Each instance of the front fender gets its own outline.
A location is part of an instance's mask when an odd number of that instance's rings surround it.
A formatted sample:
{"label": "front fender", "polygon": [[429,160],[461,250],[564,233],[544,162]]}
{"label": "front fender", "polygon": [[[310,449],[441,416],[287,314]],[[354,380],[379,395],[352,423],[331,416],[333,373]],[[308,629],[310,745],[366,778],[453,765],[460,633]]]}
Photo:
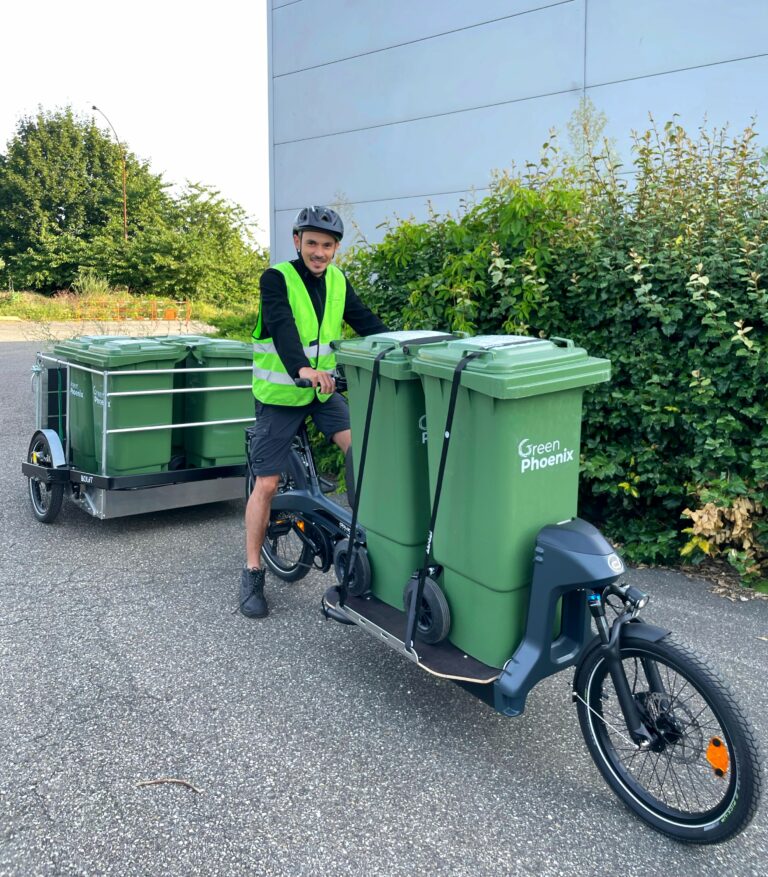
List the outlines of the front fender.
{"label": "front fender", "polygon": [[[656,642],[671,634],[670,630],[648,623],[638,617],[622,625],[619,638],[619,649],[621,645],[621,639],[628,634],[635,638],[644,640],[648,642]],[[573,679],[573,691],[575,695],[578,690],[578,682],[581,669],[591,657],[596,650],[602,648],[600,638],[596,636],[585,650],[576,668]]]}
{"label": "front fender", "polygon": [[622,630],[622,636],[626,633],[630,634],[634,637],[642,639],[651,642],[656,642],[669,635],[671,631],[667,629],[648,623],[638,617],[627,623]]}

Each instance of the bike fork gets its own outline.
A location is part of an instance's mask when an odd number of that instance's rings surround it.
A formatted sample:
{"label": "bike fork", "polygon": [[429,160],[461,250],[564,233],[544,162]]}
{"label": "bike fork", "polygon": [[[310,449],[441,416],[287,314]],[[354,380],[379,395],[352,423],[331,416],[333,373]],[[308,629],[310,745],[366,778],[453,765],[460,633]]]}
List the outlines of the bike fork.
{"label": "bike fork", "polygon": [[[641,749],[648,749],[656,739],[648,729],[641,717],[620,657],[619,646],[623,626],[629,621],[629,617],[618,617],[610,628],[605,617],[605,610],[601,594],[593,593],[587,598],[591,614],[595,620],[602,649],[631,740]],[[656,666],[649,671],[644,661],[643,665],[652,690],[664,691]]]}

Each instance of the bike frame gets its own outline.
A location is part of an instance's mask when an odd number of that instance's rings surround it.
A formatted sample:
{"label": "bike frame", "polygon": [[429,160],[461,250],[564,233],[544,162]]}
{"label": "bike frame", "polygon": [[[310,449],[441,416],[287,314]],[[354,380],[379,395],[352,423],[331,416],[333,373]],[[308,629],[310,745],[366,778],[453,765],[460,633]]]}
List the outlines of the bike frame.
{"label": "bike frame", "polygon": [[[298,513],[308,522],[323,528],[333,539],[349,537],[351,532],[352,516],[351,512],[332,500],[323,493],[312,452],[306,425],[302,424],[294,440],[293,446],[300,458],[308,477],[308,489],[293,489],[278,493],[272,499],[271,510]],[[366,538],[364,528],[356,527],[357,540],[364,543]]]}

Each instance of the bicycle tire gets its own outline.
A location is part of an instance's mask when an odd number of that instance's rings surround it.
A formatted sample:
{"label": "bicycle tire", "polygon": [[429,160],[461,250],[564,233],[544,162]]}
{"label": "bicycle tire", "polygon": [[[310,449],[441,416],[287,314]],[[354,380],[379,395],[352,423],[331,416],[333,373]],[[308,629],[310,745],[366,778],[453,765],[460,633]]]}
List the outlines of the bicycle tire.
{"label": "bicycle tire", "polygon": [[[64,494],[64,483],[48,483],[30,475],[28,479],[28,489],[33,513],[36,519],[42,523],[51,523],[57,518],[62,505]],[[37,432],[33,437],[30,443],[27,458],[29,462],[48,467],[53,467],[53,457],[51,448],[48,440],[42,432]]]}
{"label": "bicycle tire", "polygon": [[[270,512],[270,517],[261,550],[262,559],[269,570],[283,581],[296,582],[303,578],[312,567],[315,553],[309,533],[312,525],[305,521],[300,514],[287,510]],[[297,452],[292,449],[289,455],[285,471],[281,472],[278,487],[278,494],[291,489],[306,489],[307,479],[305,468]]]}
{"label": "bicycle tire", "polygon": [[[648,750],[640,751],[628,739],[624,719],[616,697],[604,652],[596,646],[591,647],[576,672],[575,686],[580,726],[592,758],[606,781],[626,806],[653,828],[683,843],[716,844],[734,836],[746,827],[756,812],[761,786],[760,754],[755,735],[728,687],[698,655],[667,637],[654,643],[623,630],[619,653],[634,697],[646,725],[656,732],[659,740]],[[647,674],[658,669],[665,692],[651,692]]]}

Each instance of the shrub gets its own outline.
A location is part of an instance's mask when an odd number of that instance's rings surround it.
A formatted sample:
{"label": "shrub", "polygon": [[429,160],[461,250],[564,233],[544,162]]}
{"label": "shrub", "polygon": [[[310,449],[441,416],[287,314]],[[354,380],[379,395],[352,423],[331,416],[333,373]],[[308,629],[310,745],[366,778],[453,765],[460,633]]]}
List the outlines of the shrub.
{"label": "shrub", "polygon": [[[562,157],[554,141],[546,145],[542,161],[522,172],[496,176],[488,197],[453,216],[431,215],[427,222],[390,224],[380,245],[363,247],[346,258],[346,267],[359,292],[391,327],[460,329],[474,333],[517,332],[571,337],[593,354],[612,359],[613,381],[590,390],[586,396],[580,502],[582,513],[606,528],[632,561],[661,562],[723,552],[752,583],[765,576],[768,457],[766,336],[768,245],[768,202],[765,196],[767,175],[752,127],[732,139],[724,129],[690,136],[673,120],[660,130],[654,125],[634,139],[632,174],[623,173],[606,153],[578,163]],[[703,509],[715,491],[722,509],[738,509],[740,498],[749,496],[752,525],[747,549],[732,529],[720,541],[701,539],[682,517],[685,510]]]}

